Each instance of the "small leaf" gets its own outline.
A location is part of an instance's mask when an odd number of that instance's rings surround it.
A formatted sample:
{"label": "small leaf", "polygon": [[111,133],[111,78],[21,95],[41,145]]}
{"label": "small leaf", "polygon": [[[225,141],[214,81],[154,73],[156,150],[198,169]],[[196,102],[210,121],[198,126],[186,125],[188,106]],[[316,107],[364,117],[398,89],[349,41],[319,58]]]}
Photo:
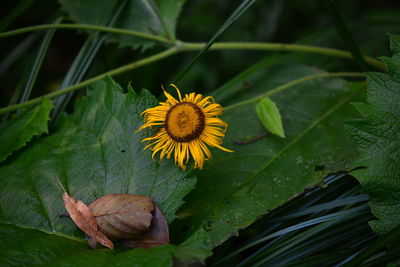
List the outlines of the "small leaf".
{"label": "small leaf", "polygon": [[[64,193],[63,198],[65,207],[67,210],[71,218],[78,227],[89,236],[96,241],[105,246],[111,249],[115,248],[114,247],[113,243],[101,232],[98,230],[98,226],[96,220],[91,211],[82,201],[77,201],[66,193]],[[92,247],[96,244],[91,241],[89,241]]]}
{"label": "small leaf", "polygon": [[257,113],[258,117],[266,129],[272,133],[280,137],[285,138],[285,135],[284,130],[282,125],[282,121],[279,110],[275,103],[268,97],[263,97],[257,104],[255,108]]}
{"label": "small leaf", "polygon": [[117,240],[139,238],[141,237],[149,230],[153,217],[152,213],[155,207],[154,206],[153,198],[139,195],[121,194],[110,194],[102,197],[93,202],[89,207],[95,217],[100,230],[112,240]]}
{"label": "small leaf", "polygon": [[52,102],[46,98],[40,105],[29,109],[27,109],[16,115],[9,121],[6,124],[0,131],[0,162],[4,160],[15,151],[26,145],[33,137],[47,132],[48,130],[47,123],[49,119],[49,114],[53,106]]}

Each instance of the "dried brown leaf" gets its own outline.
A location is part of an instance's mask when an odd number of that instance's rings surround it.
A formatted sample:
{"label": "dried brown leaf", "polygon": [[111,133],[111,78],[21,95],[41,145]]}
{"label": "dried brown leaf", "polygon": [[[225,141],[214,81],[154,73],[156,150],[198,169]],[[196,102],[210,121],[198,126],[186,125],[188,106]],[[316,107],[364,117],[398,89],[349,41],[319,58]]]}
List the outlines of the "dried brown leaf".
{"label": "dried brown leaf", "polygon": [[156,246],[162,245],[169,244],[169,231],[167,222],[163,214],[156,204],[153,216],[154,217],[150,228],[146,235],[142,239],[138,240],[124,240],[123,243],[127,246],[133,248],[150,248]]}
{"label": "dried brown leaf", "polygon": [[[66,193],[64,193],[63,198],[65,207],[69,214],[71,218],[78,227],[90,237],[99,243],[111,249],[113,249],[114,246],[111,240],[108,239],[103,233],[98,230],[98,226],[96,220],[91,211],[82,201],[77,201]],[[95,244],[92,239],[89,243],[93,246]]]}
{"label": "dried brown leaf", "polygon": [[109,194],[98,199],[88,206],[94,215],[100,230],[109,238],[112,240],[139,239],[143,237],[148,231],[153,220],[154,202],[152,197],[138,195],[122,194]]}

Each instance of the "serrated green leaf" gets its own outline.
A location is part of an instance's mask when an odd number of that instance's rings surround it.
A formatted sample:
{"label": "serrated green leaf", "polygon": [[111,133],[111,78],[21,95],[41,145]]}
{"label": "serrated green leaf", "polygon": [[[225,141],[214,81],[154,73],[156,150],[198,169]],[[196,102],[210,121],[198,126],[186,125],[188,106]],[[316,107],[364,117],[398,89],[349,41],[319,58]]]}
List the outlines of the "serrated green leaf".
{"label": "serrated green leaf", "polygon": [[400,54],[400,35],[390,34],[389,37],[390,44],[390,48],[394,56]]}
{"label": "serrated green leaf", "polygon": [[[171,40],[175,40],[175,29],[178,18],[185,0],[133,0],[127,2],[123,12],[113,27],[137,31],[145,33],[164,37]],[[91,0],[82,1],[78,0],[62,0],[63,8],[76,22],[84,24],[100,25],[104,26],[112,15],[113,9],[119,1],[117,0],[103,1]],[[123,45],[146,48],[150,47],[154,45],[154,41],[123,35],[110,35],[111,38]]]}
{"label": "serrated green leaf", "polygon": [[93,85],[87,97],[78,101],[73,115],[63,117],[60,123],[52,134],[35,142],[6,165],[0,168],[0,227],[2,247],[0,264],[10,262],[17,255],[16,265],[33,264],[81,264],[85,263],[89,265],[112,264],[118,260],[125,264],[136,264],[160,266],[170,265],[172,261],[172,252],[179,248],[171,245],[144,251],[140,250],[126,251],[122,250],[110,251],[103,249],[95,251],[90,250],[84,240],[82,232],[67,218],[58,216],[66,211],[62,199],[62,190],[56,181],[57,176],[71,196],[89,204],[97,198],[110,193],[128,193],[152,196],[163,212],[169,223],[174,219],[176,210],[183,204],[182,198],[194,187],[196,179],[180,169],[171,161],[156,162],[151,159],[151,153],[143,150],[145,144],[140,141],[151,132],[134,133],[144,121],[140,115],[143,110],[159,103],[146,89],[137,95],[131,88],[126,95],[121,88],[109,78]]}
{"label": "serrated green leaf", "polygon": [[361,183],[366,193],[371,197],[370,206],[372,212],[378,219],[370,222],[372,229],[379,234],[385,234],[400,224],[400,104],[400,63],[399,59],[400,53],[400,36],[391,35],[391,47],[394,53],[393,57],[384,59],[390,73],[389,74],[377,73],[369,73],[367,76],[368,92],[368,100],[369,104],[355,104],[359,112],[363,115],[364,119],[354,120],[348,122],[348,130],[357,146],[360,153],[360,156],[356,163],[367,168],[357,170],[352,173]]}
{"label": "serrated green leaf", "polygon": [[259,119],[266,129],[270,132],[280,137],[285,138],[285,134],[283,128],[281,116],[278,108],[274,102],[268,97],[264,97],[256,104],[255,108]]}
{"label": "serrated green leaf", "polygon": [[46,98],[39,106],[34,107],[27,109],[16,115],[3,126],[0,131],[0,162],[4,160],[15,151],[26,145],[34,136],[37,136],[47,132],[48,130],[47,124],[49,119],[49,114],[53,106],[52,102]]}
{"label": "serrated green leaf", "polygon": [[[215,151],[213,159],[205,165],[205,170],[196,172],[199,179],[195,189],[187,196],[187,205],[180,210],[181,226],[192,227],[193,233],[198,229],[206,229],[209,235],[208,244],[212,247],[220,244],[239,230],[249,225],[262,215],[282,204],[308,187],[320,183],[325,174],[345,168],[356,152],[349,137],[344,130],[343,119],[355,115],[356,111],[349,103],[364,87],[363,83],[348,84],[343,79],[320,79],[296,85],[272,96],[281,109],[282,121],[285,126],[286,138],[282,139],[271,136],[247,145],[240,145],[238,141],[259,136],[266,131],[259,122],[252,103],[232,107],[226,106],[223,118],[229,125],[223,146],[234,150],[234,154]],[[238,92],[234,97],[230,97],[226,102],[235,104],[261,94],[285,83],[301,77],[315,74],[318,70],[299,65],[292,62],[272,64],[266,59],[264,67],[260,66],[245,75],[241,75],[230,86],[232,90]],[[245,90],[237,91],[244,84],[252,85]]]}

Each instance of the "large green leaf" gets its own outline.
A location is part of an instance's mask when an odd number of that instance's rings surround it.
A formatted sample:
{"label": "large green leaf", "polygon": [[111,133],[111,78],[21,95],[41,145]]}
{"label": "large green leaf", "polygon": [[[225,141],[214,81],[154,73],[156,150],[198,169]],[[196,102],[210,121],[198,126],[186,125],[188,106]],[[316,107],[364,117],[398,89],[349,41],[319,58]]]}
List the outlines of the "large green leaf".
{"label": "large green leaf", "polygon": [[358,147],[360,154],[357,164],[367,167],[351,172],[361,183],[365,191],[371,197],[370,206],[372,213],[379,219],[371,221],[370,224],[374,231],[380,234],[386,233],[393,229],[400,224],[400,104],[400,36],[393,36],[390,37],[391,44],[391,48],[394,54],[391,58],[383,58],[389,71],[389,74],[377,73],[368,73],[367,77],[368,89],[368,104],[356,103],[357,110],[366,118],[357,120],[350,121],[348,125],[348,129]]}
{"label": "large green leaf", "polygon": [[[192,227],[193,232],[204,227],[209,233],[209,245],[216,246],[256,220],[258,216],[262,215],[282,204],[308,187],[321,183],[323,176],[331,172],[346,168],[347,164],[354,156],[355,150],[343,127],[343,119],[356,115],[355,109],[347,103],[356,96],[363,87],[363,83],[348,84],[343,79],[318,79],[293,86],[270,96],[280,109],[286,134],[286,139],[271,135],[256,142],[238,146],[237,141],[253,139],[265,133],[265,129],[257,117],[254,107],[256,101],[241,105],[236,103],[251,98],[297,78],[321,72],[316,69],[294,64],[281,62],[276,57],[265,59],[230,82],[215,94],[220,99],[225,99],[225,103],[234,104],[225,108],[224,119],[229,125],[223,146],[236,151],[232,153],[215,151],[213,159],[205,165],[205,171],[197,171],[198,181],[196,189],[189,194],[187,204],[179,211],[179,217],[184,219],[181,226]],[[236,95],[229,94],[236,91]]]}
{"label": "large green leaf", "polygon": [[134,133],[143,122],[140,114],[144,109],[155,105],[158,101],[145,89],[138,95],[130,87],[126,95],[110,78],[94,85],[87,97],[79,101],[73,115],[65,116],[52,134],[35,142],[6,165],[0,167],[0,242],[1,252],[0,263],[17,264],[53,264],[61,262],[72,263],[88,263],[99,264],[107,261],[111,264],[118,259],[122,262],[142,262],[146,265],[162,265],[172,262],[172,256],[165,258],[161,255],[170,255],[179,248],[171,245],[142,252],[136,250],[127,252],[119,251],[115,252],[103,249],[92,251],[84,244],[83,235],[68,218],[58,216],[66,211],[62,199],[62,191],[55,177],[59,178],[70,195],[88,204],[101,196],[112,193],[128,193],[152,196],[163,211],[169,223],[174,219],[176,210],[181,206],[183,196],[193,189],[195,178],[181,170],[170,161],[156,162],[151,159],[151,153],[143,151],[144,145],[140,141],[151,132]]}
{"label": "large green leaf", "polygon": [[[175,40],[175,31],[176,25],[184,0],[131,0],[126,2],[122,13],[114,25],[114,27],[131,30],[164,37],[171,40]],[[86,24],[101,25],[106,26],[118,4],[124,3],[123,1],[115,0],[88,0],[84,1],[76,0],[62,0],[63,7],[76,22]],[[111,35],[115,40],[123,45],[129,45],[135,47],[148,47],[153,45],[155,41],[150,41],[146,39],[123,35]]]}
{"label": "large green leaf", "polygon": [[4,160],[15,151],[26,145],[33,137],[47,132],[48,130],[47,123],[49,119],[49,113],[53,106],[52,101],[45,99],[41,105],[31,108],[27,109],[16,115],[3,126],[0,130],[0,162]]}

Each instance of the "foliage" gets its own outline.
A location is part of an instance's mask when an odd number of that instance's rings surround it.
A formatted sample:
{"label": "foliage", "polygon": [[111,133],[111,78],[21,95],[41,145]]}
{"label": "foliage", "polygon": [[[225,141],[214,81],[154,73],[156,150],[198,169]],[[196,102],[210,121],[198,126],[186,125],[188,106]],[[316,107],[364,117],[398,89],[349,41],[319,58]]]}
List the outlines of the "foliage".
{"label": "foliage", "polygon": [[[122,94],[122,89],[111,80],[107,80],[94,85],[86,98],[79,101],[73,114],[64,118],[50,136],[41,139],[20,154],[10,163],[0,167],[0,195],[1,211],[0,215],[1,231],[8,236],[6,240],[2,240],[2,263],[25,264],[29,263],[49,264],[67,255],[68,262],[81,262],[88,261],[86,254],[93,254],[94,262],[112,261],[113,252],[101,250],[92,253],[82,242],[82,235],[70,220],[59,216],[65,211],[62,201],[62,190],[56,181],[58,176],[67,190],[72,196],[89,204],[102,195],[113,193],[127,193],[152,196],[163,211],[169,223],[174,219],[176,209],[182,204],[182,197],[193,188],[196,179],[175,167],[172,162],[165,161],[161,163],[152,161],[149,153],[143,152],[144,145],[140,142],[143,138],[143,134],[134,133],[142,123],[140,115],[144,109],[158,102],[144,89],[139,95],[129,88],[127,94]],[[18,246],[9,246],[8,237],[18,244],[23,240],[36,240],[25,244],[33,251],[45,251],[53,257],[47,257],[44,252],[34,256],[38,258],[21,257],[17,261],[13,260],[15,254],[21,251]],[[155,249],[154,253],[161,251],[170,252],[176,249],[171,246]],[[66,247],[60,250],[64,242]]]}
{"label": "foliage", "polygon": [[400,99],[400,36],[391,34],[390,39],[391,48],[394,54],[391,58],[382,58],[389,70],[389,74],[379,73],[368,73],[367,77],[368,91],[368,100],[369,104],[357,103],[355,105],[358,111],[363,115],[363,119],[350,121],[348,124],[348,129],[358,147],[360,154],[357,165],[366,167],[354,171],[353,174],[360,182],[363,186],[365,192],[369,194],[371,198],[370,205],[372,213],[379,219],[370,222],[371,226],[375,232],[382,234],[387,233],[400,224],[400,120],[400,109],[399,105]]}
{"label": "foliage", "polygon": [[[273,266],[277,265],[292,266],[330,266],[343,263],[357,255],[363,247],[376,237],[366,223],[372,216],[369,212],[367,202],[369,196],[360,194],[361,188],[354,178],[344,173],[338,173],[327,177],[324,182],[328,185],[324,188],[318,187],[311,188],[270,213],[244,231],[236,238],[231,239],[223,246],[215,250],[214,255],[207,261],[218,266],[226,266],[240,261],[240,266]],[[378,256],[374,259],[383,258]]]}
{"label": "foliage", "polygon": [[[378,239],[366,223],[372,217],[357,182],[346,175],[325,176],[338,171],[344,172],[360,166],[354,173],[371,198],[370,207],[379,220],[370,224],[380,233],[391,231],[399,220],[398,185],[396,178],[398,130],[399,38],[390,36],[394,57],[382,59],[385,64],[371,56],[388,53],[384,37],[387,32],[399,32],[398,5],[382,11],[384,4],[355,1],[339,3],[322,0],[318,2],[264,1],[245,0],[229,2],[199,1],[169,0],[140,0],[84,1],[70,0],[37,2],[26,0],[10,8],[10,14],[0,21],[1,29],[11,26],[15,29],[0,33],[0,38],[10,37],[2,44],[0,70],[2,82],[0,117],[4,115],[0,135],[0,265],[83,265],[170,266],[177,263],[187,265],[195,261],[217,264],[268,265],[351,264],[355,262],[370,265],[386,263],[396,259],[397,247],[384,247],[398,238],[398,227]],[[212,96],[225,108],[223,118],[229,125],[222,145],[235,153],[227,153],[214,149],[203,170],[182,170],[170,159],[154,160],[141,141],[158,129],[135,132],[143,123],[141,112],[163,100],[160,83],[173,95],[166,85],[174,81],[183,93],[194,92]],[[152,196],[166,217],[170,230],[171,244],[146,249],[128,249],[117,243],[114,251],[104,248],[89,250],[84,234],[67,218],[59,216],[65,212],[58,178],[71,196],[88,204],[105,195],[127,193]],[[372,104],[348,104],[354,101],[363,101],[366,68],[386,72],[385,63],[390,74],[368,73],[368,101]],[[360,116],[356,109],[366,118],[350,122],[348,129],[359,147],[360,157],[355,163],[356,147],[344,127],[344,120]],[[131,81],[135,88],[149,88],[140,91],[131,89]],[[25,33],[29,34],[22,38],[10,38]],[[89,88],[84,95],[76,90]],[[130,84],[125,91],[119,85]]]}
{"label": "foliage", "polygon": [[6,159],[12,152],[17,150],[24,146],[35,136],[48,132],[47,123],[49,119],[49,114],[53,106],[51,101],[46,100],[38,106],[26,109],[17,114],[11,119],[1,128],[0,135],[1,144],[0,149],[0,162]]}
{"label": "foliage", "polygon": [[[281,205],[305,188],[321,183],[325,173],[345,168],[355,154],[350,139],[344,132],[342,120],[356,113],[354,109],[346,104],[354,98],[362,87],[359,83],[350,85],[340,79],[331,80],[329,84],[320,79],[297,85],[270,95],[281,109],[282,121],[285,126],[286,136],[285,140],[273,135],[249,144],[242,144],[242,141],[248,141],[264,134],[266,130],[258,119],[254,108],[257,98],[251,97],[264,92],[274,92],[274,86],[282,81],[283,77],[289,81],[294,80],[298,77],[313,75],[319,71],[291,63],[269,66],[269,60],[265,59],[257,71],[249,72],[230,86],[232,90],[247,81],[255,85],[250,92],[242,92],[226,103],[236,103],[225,107],[224,119],[230,125],[223,145],[236,152],[229,154],[216,152],[213,160],[208,163],[203,171],[196,171],[198,182],[195,190],[188,195],[187,204],[180,210],[179,217],[185,219],[183,223],[187,228],[204,227],[209,233],[209,245],[213,247],[218,245],[241,229],[252,223],[258,216]],[[319,105],[309,105],[310,99]]]}
{"label": "foliage", "polygon": [[[120,1],[116,0],[100,2],[96,0],[89,1],[69,0],[62,0],[63,7],[75,21],[82,24],[107,25],[118,7],[122,3],[123,9],[122,13],[115,23],[115,27],[132,30],[136,31],[164,37],[171,41],[175,40],[175,31],[177,19],[180,13],[184,0],[148,0]],[[129,37],[122,35],[112,35],[109,37],[114,39],[119,43],[123,45],[130,45],[137,48],[138,47],[148,48],[155,44],[154,42],[133,37]]]}

